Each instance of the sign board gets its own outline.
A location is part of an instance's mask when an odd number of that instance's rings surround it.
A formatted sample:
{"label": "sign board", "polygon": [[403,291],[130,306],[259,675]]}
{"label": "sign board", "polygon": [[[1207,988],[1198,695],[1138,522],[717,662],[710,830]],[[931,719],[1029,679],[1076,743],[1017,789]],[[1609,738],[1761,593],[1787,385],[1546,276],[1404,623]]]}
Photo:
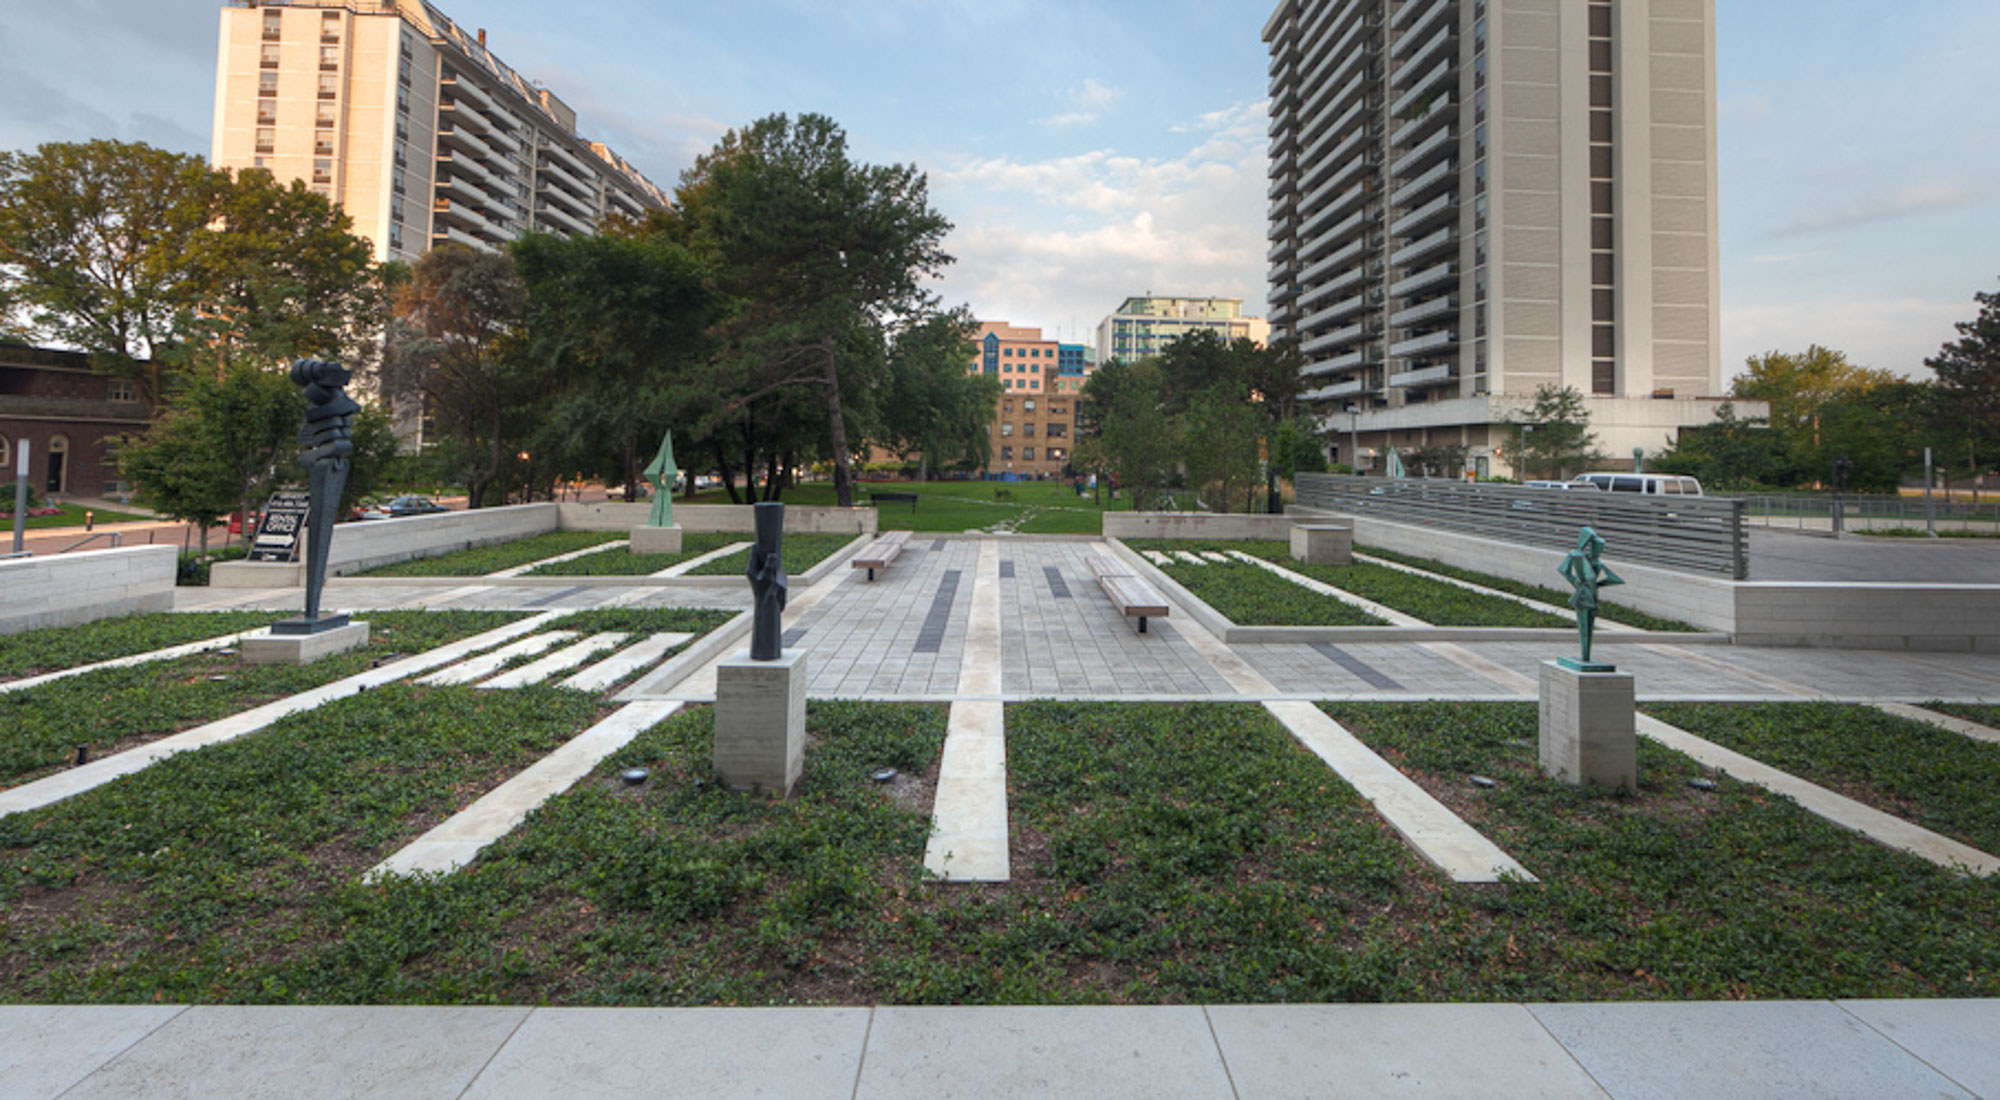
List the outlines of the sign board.
{"label": "sign board", "polygon": [[247,559],[253,562],[272,562],[285,563],[298,562],[309,509],[309,494],[304,491],[280,491],[272,495],[268,502]]}

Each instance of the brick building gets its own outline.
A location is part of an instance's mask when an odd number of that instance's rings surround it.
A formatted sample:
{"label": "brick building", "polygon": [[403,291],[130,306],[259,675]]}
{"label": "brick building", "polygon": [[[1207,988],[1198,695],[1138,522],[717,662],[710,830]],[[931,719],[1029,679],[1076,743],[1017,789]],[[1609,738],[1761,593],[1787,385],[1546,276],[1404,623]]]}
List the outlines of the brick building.
{"label": "brick building", "polygon": [[[991,427],[992,456],[987,469],[988,476],[1059,477],[1069,460],[1074,436],[1075,393],[1081,384],[1080,348],[1044,338],[1040,329],[984,321],[975,335],[976,355],[967,372],[998,376],[1004,386]],[[1066,361],[1075,374],[1064,375]]]}
{"label": "brick building", "polygon": [[[119,488],[114,456],[116,438],[145,430],[149,419],[130,382],[95,373],[84,354],[0,343],[0,469],[8,486],[15,480],[20,445],[25,441],[29,450],[31,488],[46,497],[103,497]],[[8,509],[12,500],[10,489],[5,495]]]}

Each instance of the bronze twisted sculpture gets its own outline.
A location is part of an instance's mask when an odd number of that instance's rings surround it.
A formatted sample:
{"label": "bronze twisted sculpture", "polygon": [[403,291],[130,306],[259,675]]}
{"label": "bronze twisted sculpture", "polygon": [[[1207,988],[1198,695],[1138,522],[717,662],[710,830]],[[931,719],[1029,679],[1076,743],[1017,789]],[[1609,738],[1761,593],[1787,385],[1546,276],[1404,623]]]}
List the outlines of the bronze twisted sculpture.
{"label": "bronze twisted sculpture", "polygon": [[315,634],[347,624],[346,614],[320,618],[319,609],[333,525],[353,455],[352,420],[360,406],[343,391],[352,373],[338,363],[300,358],[291,367],[291,379],[303,389],[307,406],[298,441],[305,448],[298,461],[310,476],[305,570],[306,600],[303,618],[274,624],[273,631],[280,634]]}

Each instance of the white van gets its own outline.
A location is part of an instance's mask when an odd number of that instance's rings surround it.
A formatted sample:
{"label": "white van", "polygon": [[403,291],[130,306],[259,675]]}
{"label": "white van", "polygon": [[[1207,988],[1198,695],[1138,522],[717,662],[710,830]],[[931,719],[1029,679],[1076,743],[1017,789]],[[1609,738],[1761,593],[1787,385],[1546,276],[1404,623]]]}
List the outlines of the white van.
{"label": "white van", "polygon": [[1653,495],[1703,496],[1703,490],[1697,479],[1684,476],[1659,474],[1604,472],[1578,474],[1572,481],[1582,483],[1588,483],[1603,491],[1639,493]]}

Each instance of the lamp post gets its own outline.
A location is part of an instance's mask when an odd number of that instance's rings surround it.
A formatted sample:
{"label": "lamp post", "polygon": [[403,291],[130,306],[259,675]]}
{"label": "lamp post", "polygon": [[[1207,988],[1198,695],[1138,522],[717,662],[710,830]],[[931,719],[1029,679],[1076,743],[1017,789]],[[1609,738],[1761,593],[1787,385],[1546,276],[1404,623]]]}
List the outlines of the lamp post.
{"label": "lamp post", "polygon": [[1529,444],[1530,434],[1534,429],[1534,424],[1522,424],[1521,429],[1521,472],[1523,481],[1532,480],[1532,473]]}
{"label": "lamp post", "polygon": [[25,556],[24,547],[25,514],[28,491],[29,461],[29,442],[25,437],[17,440],[16,458],[17,476],[13,512],[13,556]]}
{"label": "lamp post", "polygon": [[1350,465],[1356,475],[1361,474],[1360,459],[1358,444],[1358,420],[1359,406],[1351,403],[1345,408],[1350,418]]}

